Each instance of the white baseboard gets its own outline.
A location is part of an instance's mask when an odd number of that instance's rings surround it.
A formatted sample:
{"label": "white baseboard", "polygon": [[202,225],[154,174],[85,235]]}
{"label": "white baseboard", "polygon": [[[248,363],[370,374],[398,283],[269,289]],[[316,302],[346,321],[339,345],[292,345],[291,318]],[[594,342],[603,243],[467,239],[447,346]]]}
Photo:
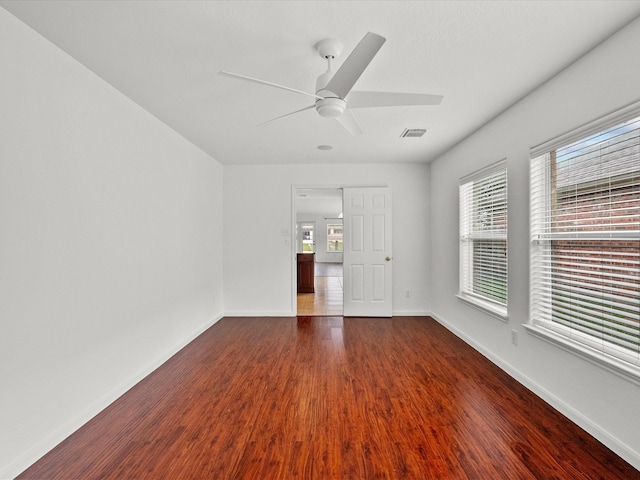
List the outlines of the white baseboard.
{"label": "white baseboard", "polygon": [[81,412],[76,415],[59,428],[52,432],[23,454],[0,470],[0,480],[8,480],[12,479],[21,473],[103,410],[147,376],[168,360],[179,351],[222,318],[222,314],[207,322],[187,337],[178,342],[170,349],[151,361],[141,369],[135,372],[103,396],[95,401]]}
{"label": "white baseboard", "polygon": [[420,317],[427,316],[431,316],[431,313],[426,311],[422,311],[402,310],[394,310],[392,313],[393,316],[422,316]]}
{"label": "white baseboard", "polygon": [[444,327],[480,353],[489,360],[569,419],[594,437],[634,467],[640,471],[640,454],[632,448],[619,440],[601,427],[563,401],[543,387],[519,371],[515,369],[501,358],[483,347],[435,313],[430,313],[431,317]]}

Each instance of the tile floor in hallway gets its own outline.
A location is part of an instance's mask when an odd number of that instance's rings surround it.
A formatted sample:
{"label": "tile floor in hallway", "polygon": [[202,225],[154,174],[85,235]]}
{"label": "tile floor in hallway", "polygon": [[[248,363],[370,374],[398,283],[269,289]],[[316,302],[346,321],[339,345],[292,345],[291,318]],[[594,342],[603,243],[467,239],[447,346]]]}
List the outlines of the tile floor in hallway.
{"label": "tile floor in hallway", "polygon": [[327,316],[342,315],[343,311],[343,283],[342,264],[330,264],[316,263],[315,268],[314,284],[315,293],[297,293],[297,314],[303,316]]}

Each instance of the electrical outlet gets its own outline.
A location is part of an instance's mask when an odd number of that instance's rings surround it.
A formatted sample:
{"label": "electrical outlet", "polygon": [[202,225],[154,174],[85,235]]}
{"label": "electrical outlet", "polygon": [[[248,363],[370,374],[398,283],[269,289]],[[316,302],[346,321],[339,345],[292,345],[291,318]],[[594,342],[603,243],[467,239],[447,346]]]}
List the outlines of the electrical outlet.
{"label": "electrical outlet", "polygon": [[511,342],[512,344],[517,346],[518,344],[518,333],[516,330],[512,330],[511,333]]}

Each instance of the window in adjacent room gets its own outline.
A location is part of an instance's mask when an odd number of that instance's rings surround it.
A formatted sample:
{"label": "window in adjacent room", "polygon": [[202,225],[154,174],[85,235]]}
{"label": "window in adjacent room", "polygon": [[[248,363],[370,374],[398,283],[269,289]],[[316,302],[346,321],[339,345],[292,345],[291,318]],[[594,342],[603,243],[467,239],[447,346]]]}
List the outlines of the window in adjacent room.
{"label": "window in adjacent room", "polygon": [[506,159],[460,179],[459,194],[460,210],[459,249],[460,277],[459,298],[464,301],[482,309],[493,315],[506,320],[507,316],[507,182]]}
{"label": "window in adjacent room", "polygon": [[301,227],[302,239],[302,253],[315,253],[315,247],[314,232],[315,224],[311,222],[307,223],[303,223]]}
{"label": "window in adjacent room", "polygon": [[640,106],[608,117],[532,150],[531,171],[531,320],[527,327],[532,333],[635,379],[640,381]]}
{"label": "window in adjacent room", "polygon": [[327,252],[343,252],[343,224],[327,224]]}

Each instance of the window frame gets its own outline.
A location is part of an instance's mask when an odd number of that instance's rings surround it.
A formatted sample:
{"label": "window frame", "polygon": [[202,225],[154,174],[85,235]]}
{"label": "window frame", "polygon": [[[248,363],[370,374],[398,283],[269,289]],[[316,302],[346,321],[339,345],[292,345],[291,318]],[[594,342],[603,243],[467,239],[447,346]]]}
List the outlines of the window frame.
{"label": "window frame", "polygon": [[[540,236],[535,228],[545,222],[538,217],[544,212],[548,212],[552,186],[549,178],[545,178],[544,184],[535,184],[534,169],[545,167],[533,165],[541,157],[597,134],[601,133],[640,116],[640,102],[636,102],[571,131],[532,148],[530,154],[530,209],[529,296],[530,300],[528,321],[524,326],[529,333],[537,337],[635,383],[640,385],[640,353],[627,355],[623,348],[605,339],[596,340],[595,336],[579,332],[574,328],[566,327],[560,323],[551,325],[548,320],[535,318],[538,307],[536,289],[547,285],[538,279],[540,251],[539,247],[546,242],[549,246],[554,240],[572,236],[577,241],[596,240],[599,236],[597,230],[603,224],[596,224],[594,229],[588,229],[582,232],[561,235],[551,231]],[[638,240],[640,249],[640,237],[636,231],[627,232],[622,229],[608,237],[608,241],[624,241],[627,237],[633,241]],[[578,244],[568,248],[580,248]],[[540,208],[535,207],[540,203],[544,205]],[[610,175],[608,179],[617,177]],[[540,195],[534,198],[536,192]],[[600,252],[607,251],[601,248]]]}
{"label": "window frame", "polygon": [[[504,322],[508,322],[508,183],[507,160],[504,158],[459,179],[459,233],[458,237],[459,265],[459,289],[456,297],[465,304],[480,310]],[[473,183],[488,179],[501,171],[504,175],[504,233],[497,233],[493,231],[485,237],[468,232],[473,220],[469,218],[472,214],[467,213],[467,207],[462,203],[466,202],[464,189],[473,188]],[[473,266],[469,267],[473,262],[471,258],[474,254],[474,241],[485,242],[494,241],[503,242],[506,255],[504,262],[505,296],[504,304],[492,299],[470,291],[467,285],[474,285],[474,271]]]}

